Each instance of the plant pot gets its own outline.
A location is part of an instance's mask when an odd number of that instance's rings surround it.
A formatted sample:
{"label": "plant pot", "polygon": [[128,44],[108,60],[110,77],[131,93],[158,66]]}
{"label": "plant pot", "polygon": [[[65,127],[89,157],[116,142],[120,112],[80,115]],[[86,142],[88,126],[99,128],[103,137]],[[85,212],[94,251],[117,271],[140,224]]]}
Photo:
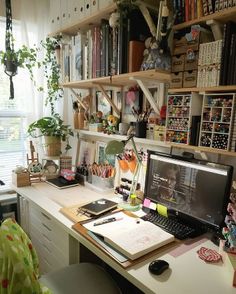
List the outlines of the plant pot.
{"label": "plant pot", "polygon": [[60,137],[52,136],[46,136],[42,137],[44,138],[43,146],[44,152],[46,156],[60,156],[61,152],[61,139]]}
{"label": "plant pot", "polygon": [[13,61],[9,60],[7,60],[4,62],[5,68],[5,72],[10,75],[15,75],[17,72],[17,63]]}

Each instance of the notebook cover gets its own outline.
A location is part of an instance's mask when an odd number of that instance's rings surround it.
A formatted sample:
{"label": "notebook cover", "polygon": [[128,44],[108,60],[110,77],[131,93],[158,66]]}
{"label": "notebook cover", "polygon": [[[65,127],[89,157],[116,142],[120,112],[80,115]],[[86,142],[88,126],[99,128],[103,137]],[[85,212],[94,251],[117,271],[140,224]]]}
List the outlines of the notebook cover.
{"label": "notebook cover", "polygon": [[50,179],[49,178],[46,182],[51,185],[52,185],[57,188],[59,189],[63,189],[72,187],[77,186],[79,185],[79,181],[75,179],[76,180],[69,181],[61,177],[57,177],[59,178]]}
{"label": "notebook cover", "polygon": [[134,72],[139,71],[143,60],[143,52],[145,48],[145,46],[144,42],[138,41],[130,41],[129,44],[129,62],[128,71],[130,72]]}
{"label": "notebook cover", "polygon": [[98,215],[110,210],[111,210],[117,207],[117,203],[107,199],[103,198],[100,199],[95,201],[94,201],[83,206],[81,206],[81,209],[94,215]]}

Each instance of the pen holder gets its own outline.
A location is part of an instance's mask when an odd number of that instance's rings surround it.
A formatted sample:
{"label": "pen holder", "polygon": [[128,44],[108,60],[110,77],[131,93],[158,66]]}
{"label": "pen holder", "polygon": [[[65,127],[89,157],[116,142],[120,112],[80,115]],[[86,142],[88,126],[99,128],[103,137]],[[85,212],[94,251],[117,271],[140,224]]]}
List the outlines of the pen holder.
{"label": "pen holder", "polygon": [[136,121],[135,130],[135,137],[142,138],[146,138],[146,134],[147,122],[145,121],[138,121],[137,123]]}

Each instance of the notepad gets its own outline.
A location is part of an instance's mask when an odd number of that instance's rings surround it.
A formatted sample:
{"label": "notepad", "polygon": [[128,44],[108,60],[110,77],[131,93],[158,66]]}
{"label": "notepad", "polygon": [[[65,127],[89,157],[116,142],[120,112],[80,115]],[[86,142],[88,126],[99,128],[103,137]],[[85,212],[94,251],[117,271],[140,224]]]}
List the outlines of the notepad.
{"label": "notepad", "polygon": [[[134,260],[146,254],[171,242],[175,240],[174,236],[163,230],[157,226],[147,221],[143,221],[141,218],[137,223],[137,219],[129,216],[122,212],[119,212],[111,215],[120,220],[112,222],[98,226],[94,226],[94,224],[97,220],[89,222],[90,223],[83,224],[84,227],[96,234],[103,236],[105,241],[130,259]],[[98,220],[102,220],[110,217],[107,216]]]}

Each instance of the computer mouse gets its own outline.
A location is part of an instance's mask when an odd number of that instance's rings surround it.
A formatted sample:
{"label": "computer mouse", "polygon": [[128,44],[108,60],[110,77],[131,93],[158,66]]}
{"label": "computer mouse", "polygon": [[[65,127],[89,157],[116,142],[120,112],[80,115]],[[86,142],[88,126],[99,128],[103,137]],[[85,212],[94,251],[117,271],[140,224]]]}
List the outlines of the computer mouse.
{"label": "computer mouse", "polygon": [[153,274],[158,275],[162,274],[165,270],[169,268],[169,263],[164,260],[156,260],[152,261],[149,265],[149,271]]}

